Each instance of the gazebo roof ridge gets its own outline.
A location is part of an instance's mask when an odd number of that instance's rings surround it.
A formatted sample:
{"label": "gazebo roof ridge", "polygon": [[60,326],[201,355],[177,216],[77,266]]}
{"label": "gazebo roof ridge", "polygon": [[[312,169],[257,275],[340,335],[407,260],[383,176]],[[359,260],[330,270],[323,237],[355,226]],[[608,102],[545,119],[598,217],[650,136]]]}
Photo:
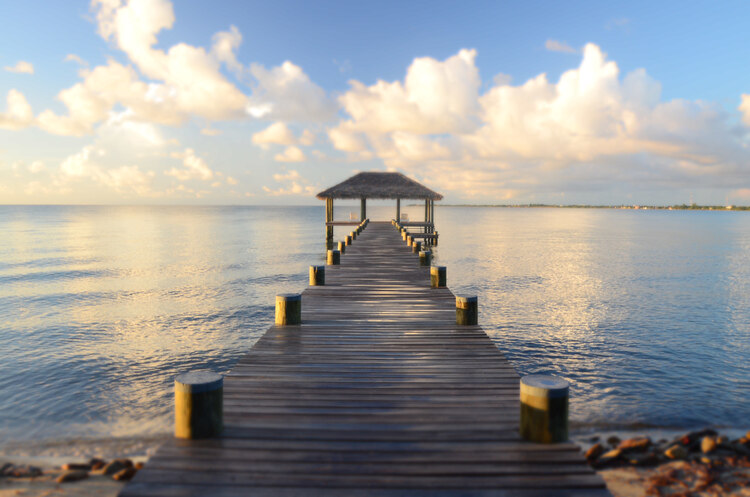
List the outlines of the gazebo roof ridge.
{"label": "gazebo roof ridge", "polygon": [[317,199],[355,199],[359,198],[380,199],[414,199],[441,200],[443,196],[412,179],[398,172],[361,172],[336,185],[329,188],[317,194]]}

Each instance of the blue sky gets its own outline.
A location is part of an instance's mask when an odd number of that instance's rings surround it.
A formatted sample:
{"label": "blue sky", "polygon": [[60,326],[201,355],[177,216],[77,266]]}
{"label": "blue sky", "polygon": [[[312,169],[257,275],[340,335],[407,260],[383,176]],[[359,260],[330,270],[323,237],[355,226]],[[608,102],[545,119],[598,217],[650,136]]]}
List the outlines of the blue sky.
{"label": "blue sky", "polygon": [[672,2],[278,2],[119,1],[14,3],[4,6],[0,48],[0,203],[126,203],[297,204],[316,203],[312,194],[361,170],[399,170],[445,193],[446,201],[474,203],[683,203],[692,196],[698,203],[750,204],[750,102],[749,37],[746,27],[750,6],[747,2],[698,3]]}

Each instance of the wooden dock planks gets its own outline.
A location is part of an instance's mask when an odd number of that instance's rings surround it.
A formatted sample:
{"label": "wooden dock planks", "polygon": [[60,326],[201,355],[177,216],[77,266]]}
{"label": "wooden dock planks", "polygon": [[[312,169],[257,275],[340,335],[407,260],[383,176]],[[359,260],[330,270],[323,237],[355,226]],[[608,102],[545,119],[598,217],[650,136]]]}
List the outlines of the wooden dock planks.
{"label": "wooden dock planks", "polygon": [[389,223],[371,223],[342,257],[340,266],[326,266],[326,286],[308,288],[303,294],[303,325],[270,328],[224,380],[225,433],[218,439],[168,442],[121,492],[121,497],[150,496],[445,496],[475,496],[609,495],[601,478],[588,467],[575,444],[540,445],[521,441],[518,434],[519,376],[479,326],[455,326],[455,298],[449,289],[430,289],[428,268],[418,266],[418,257],[409,250]]}

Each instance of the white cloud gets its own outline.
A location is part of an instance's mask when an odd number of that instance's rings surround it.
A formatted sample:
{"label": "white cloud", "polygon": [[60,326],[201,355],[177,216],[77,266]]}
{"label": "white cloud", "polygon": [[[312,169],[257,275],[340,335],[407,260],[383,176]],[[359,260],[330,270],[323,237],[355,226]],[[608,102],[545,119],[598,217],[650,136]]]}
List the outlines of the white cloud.
{"label": "white cloud", "polygon": [[274,122],[265,129],[257,133],[252,136],[252,142],[264,149],[268,149],[270,145],[281,145],[290,146],[295,145],[310,146],[315,143],[316,137],[314,133],[308,129],[303,130],[298,138],[284,122]]}
{"label": "white cloud", "polygon": [[32,63],[24,61],[18,61],[15,66],[5,66],[4,69],[9,72],[23,74],[34,74],[34,68]]}
{"label": "white cloud", "polygon": [[741,103],[739,109],[743,114],[743,121],[746,126],[750,127],[750,94],[743,94],[741,97]]}
{"label": "white cloud", "polygon": [[155,175],[152,171],[143,172],[138,165],[123,166],[112,168],[106,168],[97,161],[106,155],[105,150],[89,145],[84,147],[77,153],[70,155],[60,164],[59,175],[55,183],[58,186],[63,186],[71,181],[92,180],[98,184],[106,186],[118,193],[126,194],[134,193],[140,196],[152,196],[151,183]]}
{"label": "white cloud", "polygon": [[262,188],[269,196],[304,195],[307,196],[315,194],[318,190],[317,185],[312,185],[295,170],[291,170],[284,173],[279,173],[272,175],[275,181],[283,185],[275,190],[266,186]]}
{"label": "white cloud", "polygon": [[74,62],[81,66],[88,66],[88,63],[82,59],[82,58],[75,54],[69,54],[62,60],[65,62]]}
{"label": "white cloud", "polygon": [[201,134],[208,136],[217,136],[221,134],[223,132],[220,130],[208,127],[206,128],[201,129]]}
{"label": "white cloud", "polygon": [[281,162],[301,162],[307,160],[302,150],[295,146],[289,146],[281,153],[275,155],[274,160]]}
{"label": "white cloud", "polygon": [[299,138],[299,144],[305,146],[311,146],[316,142],[316,137],[314,133],[308,129],[305,129]]}
{"label": "white cloud", "polygon": [[256,118],[278,121],[323,122],[329,121],[335,117],[337,109],[335,103],[329,99],[324,90],[310,80],[301,68],[291,62],[287,61],[280,66],[268,69],[259,64],[251,64],[250,73],[257,79],[257,84],[248,102],[246,110],[248,114]]}
{"label": "white cloud", "polygon": [[208,181],[213,178],[214,173],[203,159],[195,155],[195,151],[189,148],[182,153],[173,153],[172,157],[178,158],[182,159],[184,168],[183,169],[173,168],[165,172],[166,175],[175,177],[178,181],[185,181],[193,179],[198,179],[204,181]]}
{"label": "white cloud", "polygon": [[41,161],[33,161],[28,167],[28,169],[32,174],[36,174],[46,169],[46,168],[45,164]]}
{"label": "white cloud", "polygon": [[282,122],[275,122],[267,127],[267,128],[257,133],[252,136],[252,142],[257,145],[264,146],[272,144],[287,145],[293,145],[297,144],[297,139],[287,125]]}
{"label": "white cloud", "polygon": [[[464,50],[445,61],[418,59],[410,66],[404,82],[378,82],[370,86],[354,81],[340,100],[349,116],[327,132],[334,148],[348,153],[350,160],[360,160],[370,153],[382,160],[388,168],[424,172],[438,185],[459,195],[522,195],[530,192],[559,191],[566,188],[597,189],[603,180],[614,184],[643,184],[683,182],[711,179],[713,184],[725,183],[727,175],[741,170],[750,158],[728,117],[718,105],[699,101],[661,101],[661,85],[640,69],[621,77],[619,69],[595,44],[585,46],[579,66],[564,73],[557,82],[550,82],[544,73],[514,87],[503,77],[481,95],[478,91],[478,72],[474,62],[475,52]],[[746,97],[740,107],[749,123],[750,97]],[[427,86],[433,90],[415,98],[410,90]]]}
{"label": "white cloud", "polygon": [[0,112],[0,129],[18,130],[27,127],[33,123],[34,119],[31,107],[23,94],[19,90],[11,89],[8,93],[6,98],[7,108],[6,112]]}
{"label": "white cloud", "polygon": [[566,43],[551,39],[548,39],[545,43],[545,48],[550,51],[557,52],[565,53],[574,54],[578,53],[578,51]]}

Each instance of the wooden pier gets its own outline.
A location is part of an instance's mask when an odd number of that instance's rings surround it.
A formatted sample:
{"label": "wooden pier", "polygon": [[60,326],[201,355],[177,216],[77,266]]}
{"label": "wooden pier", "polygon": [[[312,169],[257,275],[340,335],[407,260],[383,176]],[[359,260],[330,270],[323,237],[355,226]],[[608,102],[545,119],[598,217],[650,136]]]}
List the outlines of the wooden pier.
{"label": "wooden pier", "polygon": [[340,266],[326,266],[325,286],[310,287],[302,293],[302,326],[272,326],[224,380],[224,432],[219,438],[203,440],[170,440],[120,493],[121,497],[150,496],[469,496],[609,496],[602,479],[591,470],[573,443],[546,445],[522,441],[519,436],[519,376],[480,326],[456,326],[455,297],[448,288],[430,289],[429,268],[419,266],[418,255],[413,254],[390,223],[371,223],[341,257]]}

